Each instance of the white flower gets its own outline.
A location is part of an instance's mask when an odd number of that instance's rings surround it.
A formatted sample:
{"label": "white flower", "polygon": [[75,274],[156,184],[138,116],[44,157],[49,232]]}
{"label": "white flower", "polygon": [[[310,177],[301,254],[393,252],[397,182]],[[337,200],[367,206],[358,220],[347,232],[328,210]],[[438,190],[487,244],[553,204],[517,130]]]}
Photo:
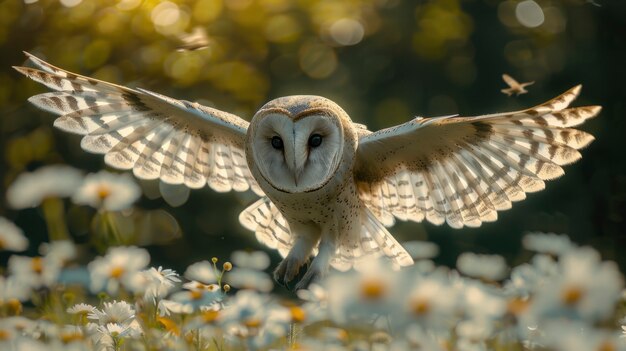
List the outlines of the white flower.
{"label": "white flower", "polygon": [[557,263],[551,256],[539,254],[533,257],[530,264],[526,263],[513,268],[511,272],[510,280],[505,283],[504,291],[509,295],[527,297],[536,290],[540,289],[544,285],[559,274],[559,268]]}
{"label": "white flower", "polygon": [[288,309],[277,304],[270,300],[267,295],[263,295],[251,290],[242,290],[229,300],[230,305],[218,314],[218,321],[223,327],[226,333],[234,342],[243,339],[248,339],[251,345],[257,348],[265,347],[286,334],[291,320],[291,315]]}
{"label": "white flower", "polygon": [[439,247],[435,244],[431,242],[425,241],[410,241],[406,242],[403,242],[402,245],[407,251],[413,259],[417,260],[426,259],[430,259],[436,257],[439,253]]}
{"label": "white flower", "polygon": [[478,321],[493,320],[501,318],[506,311],[507,304],[505,299],[499,293],[495,288],[472,280],[463,279],[459,280],[456,287],[460,293],[460,305],[466,316],[470,319]]}
{"label": "white flower", "polygon": [[133,321],[135,317],[135,311],[131,305],[124,301],[115,301],[111,302],[104,302],[102,310],[95,309],[93,312],[89,313],[87,317],[92,320],[96,320],[98,324],[102,326],[110,323],[114,323],[126,326],[130,325]]}
{"label": "white flower", "polygon": [[328,276],[323,282],[328,298],[328,311],[332,320],[340,325],[352,322],[359,324],[371,322],[374,315],[383,315],[396,310],[399,302],[398,290],[401,285],[400,275],[381,260],[366,261],[359,271],[352,271],[345,273],[335,273]]}
{"label": "white flower", "polygon": [[526,235],[525,235],[522,241],[523,245],[527,250],[559,256],[575,248],[575,246],[566,235],[559,235],[552,233],[531,233]]}
{"label": "white flower", "polygon": [[193,313],[193,307],[189,304],[181,303],[173,300],[161,299],[158,303],[158,310],[160,316],[164,316],[169,315],[173,313],[180,314],[189,314]]}
{"label": "white flower", "polygon": [[67,309],[67,313],[72,314],[91,314],[96,312],[96,307],[88,304],[83,303],[79,303],[72,306]]}
{"label": "white flower", "polygon": [[221,288],[216,284],[210,284],[206,285],[196,281],[192,281],[182,285],[185,290],[173,294],[170,299],[181,304],[190,306],[195,311],[207,306],[212,306],[218,303],[222,300],[223,296]]}
{"label": "white flower", "polygon": [[170,269],[164,269],[160,266],[157,268],[151,267],[151,268],[142,272],[141,273],[145,281],[143,288],[144,288],[144,299],[149,300],[156,300],[157,298],[161,298],[167,295],[174,286],[181,281],[177,273]]}
{"label": "white flower", "polygon": [[11,300],[15,300],[23,302],[28,300],[30,296],[31,291],[31,287],[23,282],[17,279],[13,276],[6,277],[0,276],[0,303],[5,303]]}
{"label": "white flower", "polygon": [[125,209],[129,207],[140,197],[141,193],[140,187],[138,186],[129,174],[124,174],[110,173],[106,171],[101,171],[98,173],[92,173],[86,176],[84,181],[72,198],[75,203],[82,204],[109,211],[117,211]]}
{"label": "white flower", "polygon": [[194,263],[188,266],[184,274],[185,277],[191,280],[199,281],[205,284],[209,284],[217,282],[217,277],[215,273],[215,269],[212,263],[206,260]]}
{"label": "white flower", "polygon": [[55,165],[43,167],[31,173],[23,173],[13,182],[7,191],[7,201],[12,208],[19,209],[34,207],[40,205],[45,198],[54,197],[60,198],[72,196],[82,180],[82,175],[80,171],[68,166]]}
{"label": "white flower", "polygon": [[590,321],[597,321],[608,317],[613,313],[615,305],[620,298],[623,285],[623,280],[614,262],[601,262],[599,254],[591,248],[585,247],[572,250],[561,256],[558,264],[559,272],[540,289],[538,289],[531,305],[531,312],[538,317],[553,317],[562,316],[580,318]]}
{"label": "white flower", "polygon": [[259,251],[248,252],[242,251],[235,251],[232,255],[232,261],[234,265],[243,268],[247,268],[257,270],[263,270],[270,266],[270,261],[269,257],[265,252]]}
{"label": "white flower", "polygon": [[232,269],[227,276],[229,285],[241,289],[252,289],[264,292],[268,292],[272,290],[274,285],[272,279],[264,272],[249,268],[237,268]]}
{"label": "white flower", "polygon": [[68,240],[59,240],[48,243],[44,243],[40,245],[39,250],[40,254],[44,255],[48,259],[55,262],[62,266],[71,260],[75,258],[77,253],[74,243]]}
{"label": "white flower", "polygon": [[13,255],[9,259],[8,266],[9,273],[20,282],[32,288],[38,288],[44,286],[50,286],[57,281],[61,270],[59,263],[44,257],[32,257]]}
{"label": "white flower", "polygon": [[507,267],[504,258],[498,255],[480,255],[472,253],[462,253],[457,260],[457,267],[459,271],[466,275],[477,278],[481,278],[493,281],[501,280],[505,276]]}
{"label": "white flower", "polygon": [[409,321],[419,323],[420,325],[434,329],[449,330],[451,324],[453,323],[455,314],[459,309],[460,297],[460,291],[454,288],[445,274],[433,274],[427,277],[415,279],[410,279],[407,273],[405,276],[410,283],[407,289],[406,297],[402,297],[400,311],[408,317]]}
{"label": "white flower", "polygon": [[583,323],[570,323],[561,320],[549,323],[545,328],[546,331],[543,342],[552,350],[559,351],[626,351],[626,343],[621,339],[618,332],[601,330],[595,329]]}
{"label": "white flower", "polygon": [[28,240],[24,235],[22,230],[13,223],[3,217],[0,217],[0,250],[21,251],[25,251],[28,247]]}
{"label": "white flower", "polygon": [[105,290],[110,294],[114,294],[118,291],[120,284],[131,291],[140,290],[140,285],[143,281],[139,272],[145,268],[149,262],[150,258],[148,252],[144,249],[133,247],[115,247],[109,249],[107,253],[104,257],[98,257],[87,265],[91,276],[91,290],[94,292]]}

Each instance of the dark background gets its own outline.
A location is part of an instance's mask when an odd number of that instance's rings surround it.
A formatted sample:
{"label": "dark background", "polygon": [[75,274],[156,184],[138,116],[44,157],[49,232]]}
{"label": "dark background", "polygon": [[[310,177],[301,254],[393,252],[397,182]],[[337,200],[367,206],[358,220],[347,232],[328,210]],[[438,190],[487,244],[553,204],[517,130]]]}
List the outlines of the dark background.
{"label": "dark background", "polygon": [[[337,101],[357,122],[365,123],[373,130],[401,123],[413,117],[449,114],[475,115],[529,107],[553,97],[579,83],[585,87],[575,105],[603,105],[602,114],[580,127],[597,138],[583,153],[583,160],[565,168],[566,175],[500,214],[497,222],[460,230],[426,224],[399,223],[390,230],[401,240],[428,239],[441,246],[440,263],[453,265],[460,251],[503,254],[512,265],[527,259],[529,254],[520,249],[520,236],[531,231],[566,233],[577,243],[594,246],[626,270],[626,176],[625,165],[626,2],[621,0],[537,1],[546,20],[536,28],[524,27],[514,12],[521,1],[445,0],[421,1],[378,0],[327,1],[241,0],[210,0],[162,2],[125,0],[117,5],[102,0],[65,1],[39,1],[29,5],[20,0],[0,0],[0,150],[1,194],[19,173],[52,163],[66,163],[91,173],[105,167],[101,156],[87,154],[80,150],[78,137],[52,129],[53,116],[27,104],[28,96],[47,91],[9,68],[24,63],[23,49],[68,70],[125,85],[138,86],[178,98],[202,102],[250,119],[256,109],[268,100],[282,95],[319,94]],[[164,209],[180,222],[182,237],[169,241],[156,237],[149,246],[155,264],[180,269],[194,261],[215,256],[225,258],[235,249],[265,249],[238,222],[238,214],[255,198],[253,194],[218,194],[207,188],[193,192],[184,206],[172,209],[162,200],[142,199],[136,206],[145,210]],[[0,214],[15,221],[35,243],[48,238],[40,209],[10,210],[2,198]],[[67,203],[70,228],[77,242],[87,242],[90,234],[89,221],[95,211]],[[208,49],[178,52],[180,35],[198,26],[207,30]],[[501,73],[508,73],[522,81],[536,81],[527,94],[510,98],[501,93]]]}

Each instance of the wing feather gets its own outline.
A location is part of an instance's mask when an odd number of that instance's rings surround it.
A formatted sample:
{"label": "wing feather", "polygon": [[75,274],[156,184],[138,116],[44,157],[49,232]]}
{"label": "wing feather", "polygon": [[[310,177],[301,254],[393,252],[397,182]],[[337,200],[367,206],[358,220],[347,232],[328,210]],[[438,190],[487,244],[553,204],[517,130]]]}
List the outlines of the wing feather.
{"label": "wing feather", "polygon": [[562,166],[575,162],[581,158],[580,150],[595,139],[589,134],[572,128],[597,115],[601,111],[601,106],[568,107],[579,94],[581,89],[579,85],[557,97],[527,110],[471,117],[458,117],[418,118],[398,126],[371,133],[361,133],[354,172],[361,198],[384,225],[394,224],[390,216],[405,220],[421,221],[425,219],[434,224],[448,223],[451,227],[478,226],[483,222],[497,220],[497,211],[509,209],[512,203],[526,198],[526,194],[544,189],[545,181],[557,178],[564,173]]}
{"label": "wing feather", "polygon": [[105,162],[111,166],[122,169],[133,169],[133,173],[139,178],[152,179],[158,178],[170,184],[183,184],[192,188],[199,188],[206,184],[219,191],[243,191],[251,189],[259,195],[263,194],[248,169],[244,153],[244,142],[248,122],[228,113],[194,103],[175,99],[142,89],[133,89],[72,73],[54,66],[26,52],[30,64],[35,67],[14,67],[17,71],[55,91],[34,96],[28,100],[39,108],[60,116],[55,121],[54,125],[62,130],[83,135],[81,146],[84,150],[95,153],[105,154]]}

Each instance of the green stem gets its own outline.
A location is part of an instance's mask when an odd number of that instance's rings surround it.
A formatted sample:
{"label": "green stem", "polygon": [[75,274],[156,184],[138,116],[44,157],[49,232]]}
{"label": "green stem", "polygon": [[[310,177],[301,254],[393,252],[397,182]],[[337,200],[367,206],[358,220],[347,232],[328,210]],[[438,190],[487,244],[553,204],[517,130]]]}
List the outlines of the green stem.
{"label": "green stem", "polygon": [[115,245],[119,245],[124,244],[123,238],[122,238],[121,234],[117,228],[115,222],[114,213],[102,210],[101,214],[104,222],[108,231],[112,237]]}
{"label": "green stem", "polygon": [[69,240],[70,236],[67,227],[64,215],[64,208],[63,201],[59,198],[51,197],[43,200],[42,204],[42,208],[48,231],[50,241],[65,240]]}

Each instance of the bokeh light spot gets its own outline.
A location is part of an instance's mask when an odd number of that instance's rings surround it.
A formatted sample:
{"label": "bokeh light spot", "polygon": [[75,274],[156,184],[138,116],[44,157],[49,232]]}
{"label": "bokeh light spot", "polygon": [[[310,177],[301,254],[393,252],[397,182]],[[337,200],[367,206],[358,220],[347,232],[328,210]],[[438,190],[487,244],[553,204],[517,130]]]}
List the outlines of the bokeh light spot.
{"label": "bokeh light spot", "polygon": [[120,0],[116,6],[118,9],[128,11],[128,10],[132,10],[139,6],[141,4],[141,0]]}
{"label": "bokeh light spot", "polygon": [[81,0],[60,0],[61,4],[66,7],[74,7],[78,5],[83,1]]}
{"label": "bokeh light spot", "polygon": [[161,3],[154,8],[151,13],[151,18],[153,22],[156,26],[169,26],[175,24],[179,20],[180,16],[180,12],[179,8],[176,4],[166,1]]}
{"label": "bokeh light spot", "polygon": [[544,23],[545,18],[544,13],[542,9],[535,1],[531,0],[526,0],[519,3],[516,8],[516,17],[520,24],[526,27],[530,28],[534,28],[539,26]]}
{"label": "bokeh light spot", "polygon": [[269,41],[281,43],[286,43],[295,41],[299,37],[301,30],[299,23],[291,16],[285,15],[277,15],[269,19],[265,27],[265,33],[266,37]]}
{"label": "bokeh light spot", "polygon": [[353,19],[348,18],[344,18],[334,22],[330,27],[329,32],[331,37],[337,44],[345,46],[354,45],[358,43],[363,39],[364,35],[364,27],[360,22]]}
{"label": "bokeh light spot", "polygon": [[337,58],[333,49],[323,44],[312,42],[303,44],[299,51],[299,59],[300,67],[305,74],[312,78],[321,79],[328,77],[336,70],[338,62],[337,63]]}

